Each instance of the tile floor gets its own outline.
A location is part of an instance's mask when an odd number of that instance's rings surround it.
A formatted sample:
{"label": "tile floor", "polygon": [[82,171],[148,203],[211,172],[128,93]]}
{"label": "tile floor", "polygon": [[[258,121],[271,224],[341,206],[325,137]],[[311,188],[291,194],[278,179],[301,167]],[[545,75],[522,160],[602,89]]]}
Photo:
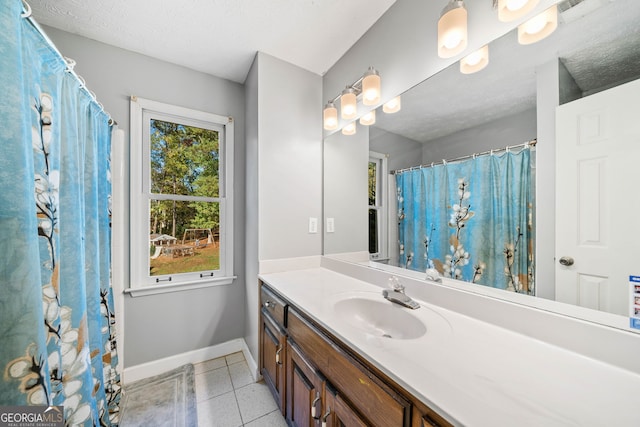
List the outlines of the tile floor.
{"label": "tile floor", "polygon": [[283,427],[287,426],[270,392],[264,382],[254,382],[242,351],[194,365],[195,371],[195,384],[199,427]]}

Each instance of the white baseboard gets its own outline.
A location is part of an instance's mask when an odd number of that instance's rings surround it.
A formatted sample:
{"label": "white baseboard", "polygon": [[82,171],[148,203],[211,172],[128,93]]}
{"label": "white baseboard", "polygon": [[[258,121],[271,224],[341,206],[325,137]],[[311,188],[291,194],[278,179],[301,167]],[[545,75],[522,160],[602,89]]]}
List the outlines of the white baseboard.
{"label": "white baseboard", "polygon": [[242,351],[249,367],[249,369],[255,382],[262,380],[262,376],[260,373],[258,365],[252,354],[250,352],[246,343],[244,339],[242,339]]}
{"label": "white baseboard", "polygon": [[179,367],[188,363],[196,364],[237,352],[242,351],[255,381],[258,379],[257,375],[258,371],[257,364],[253,357],[249,351],[244,339],[239,338],[216,345],[179,354],[126,368],[121,377],[121,381],[123,385],[143,379],[155,376]]}

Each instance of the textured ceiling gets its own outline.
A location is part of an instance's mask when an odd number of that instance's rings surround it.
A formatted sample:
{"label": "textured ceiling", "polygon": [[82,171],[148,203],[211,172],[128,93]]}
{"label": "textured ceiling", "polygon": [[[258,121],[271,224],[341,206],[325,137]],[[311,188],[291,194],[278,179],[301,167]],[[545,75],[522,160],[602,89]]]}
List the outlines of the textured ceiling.
{"label": "textured ceiling", "polygon": [[559,57],[584,93],[589,93],[622,82],[640,77],[640,0],[585,0],[581,2],[572,1],[577,5],[561,15],[561,21],[556,32],[546,39],[533,45],[523,46],[518,44],[515,30],[490,44],[490,62],[487,68],[475,74],[465,75],[460,73],[456,63],[402,95],[402,111],[392,115],[378,114],[376,127],[421,142],[425,142],[535,107],[536,103],[536,67]]}
{"label": "textured ceiling", "polygon": [[245,79],[256,52],[261,51],[321,75],[325,73],[375,22],[396,0],[27,0],[32,7],[34,16],[39,23],[99,41],[234,81],[242,83]]}

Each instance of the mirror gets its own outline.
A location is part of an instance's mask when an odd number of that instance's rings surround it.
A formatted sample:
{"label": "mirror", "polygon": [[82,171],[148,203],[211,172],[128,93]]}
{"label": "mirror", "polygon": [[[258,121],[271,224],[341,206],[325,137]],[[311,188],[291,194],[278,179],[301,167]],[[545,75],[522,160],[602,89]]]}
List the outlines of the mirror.
{"label": "mirror", "polygon": [[[402,111],[391,115],[377,111],[376,123],[369,127],[358,125],[356,140],[338,133],[325,138],[325,218],[333,218],[334,230],[329,233],[325,226],[325,255],[369,250],[369,243],[361,234],[368,232],[367,185],[362,179],[342,178],[341,174],[346,170],[366,177],[368,150],[386,154],[389,171],[397,170],[517,144],[541,137],[542,133],[550,133],[553,141],[555,128],[549,119],[555,117],[555,106],[540,105],[538,97],[550,88],[558,87],[561,104],[640,78],[640,39],[637,23],[640,19],[640,2],[629,0],[608,1],[600,0],[570,1],[560,2],[560,22],[557,31],[546,39],[532,45],[518,45],[515,30],[492,42],[489,47],[489,66],[476,74],[461,75],[457,63],[402,94]],[[555,146],[549,163],[541,145],[537,146],[536,185],[538,189],[546,185],[544,171],[555,170]],[[553,238],[546,240],[536,236],[537,252],[555,253]],[[481,289],[477,291],[508,299],[514,298],[511,292]],[[546,290],[538,286],[537,295],[551,300],[555,294],[552,286]],[[629,325],[620,314],[608,317],[602,322]],[[535,305],[538,298],[516,295],[518,302]],[[536,227],[537,233],[553,231],[553,220],[550,227]],[[567,306],[559,304],[553,308],[562,311],[577,312]],[[551,63],[555,72],[551,77],[545,73]],[[344,194],[347,188],[350,195],[339,201],[337,195]],[[392,188],[388,202],[393,204],[395,195]],[[394,228],[394,219],[387,218],[390,230]],[[580,310],[576,316],[582,316],[590,310]],[[539,209],[536,220],[541,221],[543,215]],[[471,284],[467,288],[486,288]],[[362,139],[368,140],[369,144],[362,144]],[[342,154],[339,147],[349,151]],[[552,192],[545,197],[554,197]]]}

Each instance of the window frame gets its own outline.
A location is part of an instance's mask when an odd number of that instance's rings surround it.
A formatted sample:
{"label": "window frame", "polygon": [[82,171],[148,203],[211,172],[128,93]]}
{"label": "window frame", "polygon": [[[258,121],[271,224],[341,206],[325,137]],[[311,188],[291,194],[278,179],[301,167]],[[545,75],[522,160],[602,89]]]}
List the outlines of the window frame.
{"label": "window frame", "polygon": [[378,252],[369,254],[370,260],[380,261],[389,259],[389,231],[388,218],[389,214],[388,163],[388,155],[386,154],[370,151],[368,163],[376,163],[376,198],[375,205],[368,205],[368,211],[375,209],[377,216],[377,232],[378,240],[377,242]]}
{"label": "window frame", "polygon": [[[221,285],[231,284],[236,277],[233,273],[233,245],[234,241],[233,212],[234,123],[233,118],[149,100],[132,96],[130,102],[130,124],[131,128],[130,161],[130,280],[129,287],[125,291],[133,296],[146,295]],[[219,191],[217,197],[204,197],[205,201],[219,203],[219,235],[220,263],[219,270],[203,270],[195,272],[158,276],[149,276],[149,223],[150,201],[155,200],[175,200],[190,201],[197,196],[181,196],[154,194],[150,193],[150,123],[152,119],[165,121],[212,130],[219,131]]]}

